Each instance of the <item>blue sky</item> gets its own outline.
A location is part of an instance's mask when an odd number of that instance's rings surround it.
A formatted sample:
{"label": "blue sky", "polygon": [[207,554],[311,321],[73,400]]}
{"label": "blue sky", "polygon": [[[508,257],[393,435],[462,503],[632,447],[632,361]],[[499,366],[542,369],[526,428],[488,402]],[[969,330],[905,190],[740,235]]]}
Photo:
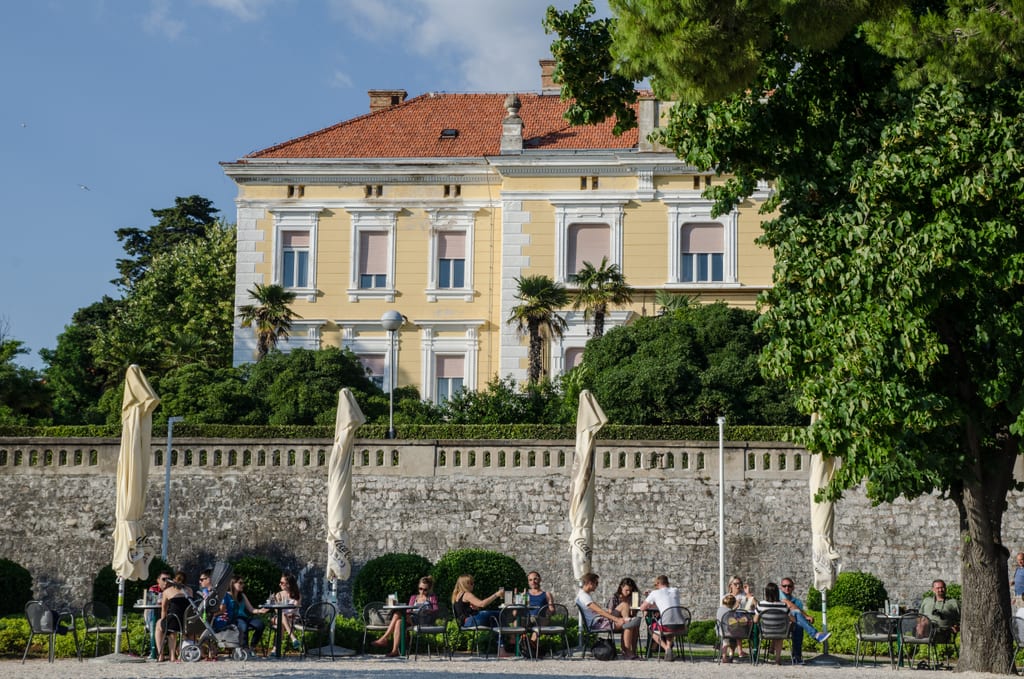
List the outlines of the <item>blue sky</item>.
{"label": "blue sky", "polygon": [[40,369],[39,348],[51,348],[76,309],[119,292],[108,282],[116,276],[115,261],[124,254],[113,232],[122,226],[148,227],[154,223],[150,209],[173,206],[175,197],[197,194],[210,198],[228,221],[235,222],[233,186],[217,164],[367,112],[369,89],[406,89],[411,97],[429,91],[496,92],[540,90],[539,59],[549,57],[550,38],[540,24],[547,5],[571,8],[572,0],[36,0],[5,4],[0,39],[0,332],[24,343],[30,352],[17,362]]}

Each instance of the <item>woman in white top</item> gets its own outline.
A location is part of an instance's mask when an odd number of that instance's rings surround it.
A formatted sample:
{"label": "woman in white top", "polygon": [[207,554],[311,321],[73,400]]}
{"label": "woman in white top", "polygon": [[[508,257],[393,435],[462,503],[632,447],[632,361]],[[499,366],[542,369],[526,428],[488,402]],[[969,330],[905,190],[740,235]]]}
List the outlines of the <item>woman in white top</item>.
{"label": "woman in white top", "polygon": [[[751,594],[749,582],[745,584],[739,576],[733,576],[728,583],[728,593],[735,598],[736,608],[748,611],[755,611],[757,604],[757,599]],[[740,658],[745,658],[747,654],[744,652],[742,642],[738,643],[738,654]]]}

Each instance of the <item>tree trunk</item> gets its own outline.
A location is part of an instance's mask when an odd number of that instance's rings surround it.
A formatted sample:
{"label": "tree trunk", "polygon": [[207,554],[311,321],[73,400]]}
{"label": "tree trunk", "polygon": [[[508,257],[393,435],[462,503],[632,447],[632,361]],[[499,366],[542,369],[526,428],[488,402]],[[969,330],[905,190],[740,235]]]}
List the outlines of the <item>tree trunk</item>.
{"label": "tree trunk", "polygon": [[535,384],[539,381],[543,371],[543,364],[542,360],[543,350],[543,336],[541,335],[539,327],[529,327],[529,356],[528,379],[529,383]]}
{"label": "tree trunk", "polygon": [[957,502],[960,515],[962,554],[961,561],[962,594],[961,649],[957,670],[1006,674],[1013,646],[1010,630],[1011,607],[1007,565],[1009,553],[1001,541],[1001,522],[1005,506],[1005,489],[997,500],[987,484],[974,482],[964,484],[961,501]]}
{"label": "tree trunk", "polygon": [[598,305],[594,311],[594,325],[593,338],[597,339],[603,336],[604,323],[606,312],[606,305]]}

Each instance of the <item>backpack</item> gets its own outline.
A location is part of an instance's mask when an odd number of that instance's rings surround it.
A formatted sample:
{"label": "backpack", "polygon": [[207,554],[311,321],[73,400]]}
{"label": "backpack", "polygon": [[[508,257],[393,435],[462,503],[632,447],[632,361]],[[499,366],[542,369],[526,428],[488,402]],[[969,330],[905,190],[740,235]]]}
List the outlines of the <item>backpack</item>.
{"label": "backpack", "polygon": [[593,643],[591,649],[593,657],[598,660],[605,661],[614,660],[617,654],[616,647],[613,642],[605,638],[600,638]]}

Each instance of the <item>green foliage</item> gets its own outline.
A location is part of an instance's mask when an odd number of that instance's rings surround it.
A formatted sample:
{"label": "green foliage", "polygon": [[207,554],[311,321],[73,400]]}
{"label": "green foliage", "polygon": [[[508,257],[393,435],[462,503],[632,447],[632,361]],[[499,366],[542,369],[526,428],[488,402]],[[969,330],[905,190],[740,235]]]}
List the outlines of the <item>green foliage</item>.
{"label": "green foliage", "polygon": [[257,303],[239,306],[238,317],[243,328],[253,327],[256,333],[257,345],[257,362],[262,361],[272,349],[276,348],[278,340],[288,338],[292,320],[298,316],[288,306],[294,302],[296,294],[277,284],[262,285],[257,283],[248,293]]}
{"label": "green foliage", "polygon": [[339,389],[349,387],[367,418],[372,419],[386,413],[374,412],[369,406],[367,395],[382,393],[370,380],[361,362],[351,351],[330,347],[322,350],[296,349],[288,353],[272,352],[252,367],[248,383],[249,394],[266,405],[266,422],[272,425],[285,424],[316,424],[333,426],[335,421]]}
{"label": "green foliage", "polygon": [[268,598],[270,594],[279,590],[278,583],[282,569],[273,562],[266,558],[257,556],[244,556],[229,561],[235,576],[244,578],[246,594],[252,604],[257,607]]}
{"label": "green foliage", "polygon": [[450,603],[450,597],[459,576],[466,574],[472,575],[475,583],[475,594],[482,597],[488,596],[502,587],[509,589],[524,589],[527,584],[525,571],[513,558],[497,552],[480,549],[460,549],[447,552],[434,566],[431,573],[435,581],[435,590],[442,601]]}
{"label": "green foliage", "polygon": [[32,599],[32,576],[28,570],[14,561],[4,558],[0,558],[0,616],[23,613],[26,602]]}
{"label": "green foliage", "polygon": [[146,274],[154,258],[159,255],[171,251],[181,244],[204,237],[206,227],[214,223],[218,212],[211,201],[198,195],[186,197],[175,197],[175,207],[150,210],[158,223],[144,230],[134,227],[119,228],[115,233],[129,257],[116,262],[121,277],[113,282],[130,289]]}
{"label": "green foliage", "polygon": [[830,618],[832,607],[848,607],[860,612],[881,610],[889,597],[884,585],[880,579],[871,573],[854,571],[840,573],[837,577],[833,589],[828,592],[828,602]]}
{"label": "green foliage", "polygon": [[578,287],[573,297],[573,309],[584,308],[584,319],[592,319],[594,324],[592,339],[600,338],[603,334],[605,316],[609,306],[620,306],[632,302],[631,291],[618,265],[613,263],[609,264],[607,257],[603,257],[599,267],[590,262],[583,262],[583,266],[575,276]]}
{"label": "green foliage", "polygon": [[51,414],[51,393],[48,386],[37,371],[17,365],[14,361],[18,355],[28,353],[20,341],[7,338],[5,334],[6,321],[0,316],[0,424],[29,424],[48,420]]}
{"label": "green foliage", "polygon": [[796,424],[803,420],[794,409],[792,398],[779,382],[768,383],[761,377],[757,361],[765,342],[752,332],[756,313],[717,304],[686,306],[659,317],[642,318],[628,326],[616,328],[587,344],[583,365],[588,369],[582,381],[594,394],[607,415],[614,421],[644,424],[712,424],[719,415],[725,415],[728,423],[763,424],[770,422]]}
{"label": "green foliage", "polygon": [[[106,604],[111,610],[115,610],[117,606],[118,588],[116,576],[111,565],[108,563],[101,568],[94,579],[92,587],[92,600]],[[136,601],[142,598],[145,591],[156,583],[157,578],[162,570],[172,571],[169,565],[159,557],[154,557],[149,566],[148,577],[144,580],[126,580],[124,600],[126,607],[130,607]]]}
{"label": "green foliage", "polygon": [[565,319],[557,312],[569,302],[569,296],[564,286],[545,275],[533,275],[515,278],[516,290],[515,298],[520,301],[512,310],[506,322],[511,325],[516,325],[519,331],[529,336],[529,361],[528,378],[530,383],[537,383],[541,378],[543,371],[542,357],[544,337],[554,338],[561,337],[567,326]]}
{"label": "green foliage", "polygon": [[[352,582],[353,604],[357,612],[361,612],[366,605],[373,601],[385,601],[388,594],[397,594],[399,601],[404,602],[410,594],[415,592],[420,578],[431,573],[432,564],[420,555],[408,553],[390,553],[367,561],[356,575]],[[444,600],[440,594],[439,599]]]}
{"label": "green foliage", "polygon": [[262,400],[251,393],[246,381],[250,366],[213,368],[200,363],[192,363],[171,370],[162,376],[155,385],[161,398],[161,407],[154,417],[155,425],[166,423],[167,416],[181,416],[189,423],[215,423],[258,424],[266,421],[265,405]]}
{"label": "green foliage", "polygon": [[552,424],[567,423],[562,412],[562,397],[548,379],[519,387],[514,379],[510,376],[504,379],[494,377],[482,391],[462,391],[440,405],[440,421],[455,424],[525,424],[541,422]]}
{"label": "green foliage", "polygon": [[715,620],[693,620],[690,626],[687,640],[690,644],[715,646],[718,642]]}
{"label": "green foliage", "polygon": [[[828,641],[830,653],[836,654],[853,655],[856,648],[856,625],[862,611],[848,606],[834,606],[829,602],[827,613],[828,630],[833,633]],[[810,643],[812,650],[820,649],[820,644],[805,636],[805,648]],[[820,627],[821,615],[817,611],[815,617]]]}

